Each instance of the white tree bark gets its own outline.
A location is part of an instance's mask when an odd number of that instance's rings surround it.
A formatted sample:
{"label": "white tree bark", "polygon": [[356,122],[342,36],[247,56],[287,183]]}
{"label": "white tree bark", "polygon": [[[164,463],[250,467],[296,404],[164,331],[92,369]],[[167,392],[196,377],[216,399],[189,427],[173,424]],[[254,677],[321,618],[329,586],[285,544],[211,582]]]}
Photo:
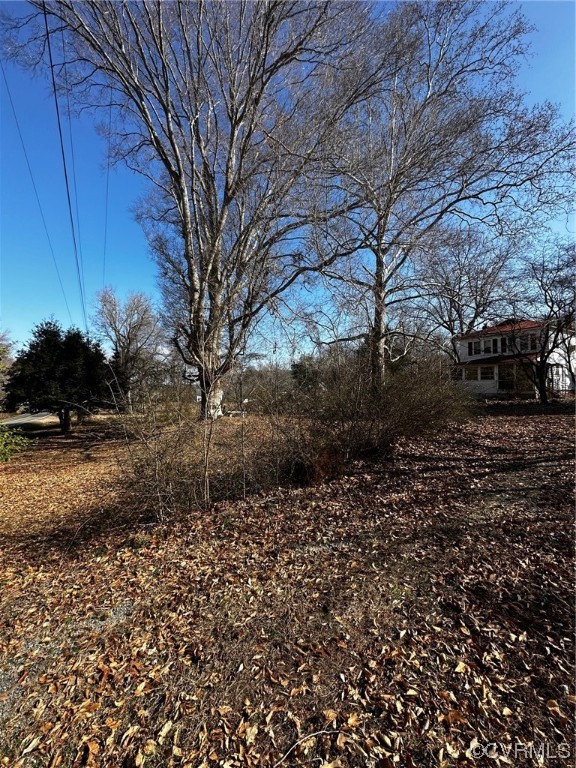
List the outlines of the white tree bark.
{"label": "white tree bark", "polygon": [[334,165],[339,169],[341,188],[360,202],[345,215],[349,230],[356,233],[357,250],[350,265],[331,270],[331,277],[345,282],[356,291],[356,305],[365,302],[371,310],[366,320],[365,337],[371,346],[375,387],[386,379],[378,364],[385,365],[384,338],[392,330],[387,319],[389,307],[407,303],[424,291],[414,271],[414,256],[433,252],[435,234],[439,229],[477,227],[512,237],[540,228],[547,217],[554,217],[571,206],[575,140],[574,126],[561,123],[558,111],[550,103],[528,108],[514,82],[516,62],[524,54],[527,25],[519,12],[511,12],[507,5],[466,0],[455,2],[399,2],[387,16],[381,36],[396,42],[384,86],[356,107],[353,120],[335,146]]}
{"label": "white tree bark", "polygon": [[349,6],[334,2],[210,2],[111,1],[31,0],[35,11],[27,23],[14,22],[11,53],[28,63],[35,52],[42,61],[47,27],[63,62],[54,69],[62,87],[69,86],[78,105],[113,109],[112,156],[147,177],[155,190],[139,213],[159,265],[166,302],[166,321],[184,361],[214,381],[221,381],[240,353],[253,320],[299,279],[333,262],[340,255],[336,246],[319,254],[310,244],[311,225],[324,227],[349,202],[329,191],[326,155],[335,126],[344,122],[352,106],[378,85],[383,58],[358,56],[364,38],[375,39],[376,21],[368,5],[354,5],[354,24],[349,23]]}

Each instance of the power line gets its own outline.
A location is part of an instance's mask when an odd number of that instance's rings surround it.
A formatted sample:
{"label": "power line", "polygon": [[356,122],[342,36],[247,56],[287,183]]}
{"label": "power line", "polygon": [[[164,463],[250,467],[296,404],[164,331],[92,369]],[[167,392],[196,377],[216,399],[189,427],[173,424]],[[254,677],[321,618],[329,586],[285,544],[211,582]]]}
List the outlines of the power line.
{"label": "power line", "polygon": [[111,134],[112,112],[112,88],[110,88],[110,99],[108,121],[108,135],[107,158],[106,186],[105,189],[105,209],[104,232],[103,260],[102,273],[102,287],[105,287],[106,262],[107,248],[108,226],[109,198],[110,161],[111,149]]}
{"label": "power line", "polygon": [[46,236],[60,287],[71,325],[73,322],[72,317],[57,262],[40,199],[22,133],[8,81],[2,62],[0,60],[0,67],[18,134],[20,139],[21,144],[28,170]]}
{"label": "power line", "polygon": [[78,248],[71,200],[70,187],[65,153],[61,118],[56,86],[54,71],[54,66],[46,7],[45,1],[43,4],[43,10],[52,84],[57,120],[59,137],[65,182],[69,215],[78,283],[85,329],[88,333],[88,328],[85,299],[82,281]]}
{"label": "power line", "polygon": [[[67,68],[64,67],[65,88],[66,92],[68,120],[68,132],[70,145],[72,172],[72,176],[75,206],[76,221],[76,225],[78,236],[78,243],[80,270],[83,291],[85,292],[85,286],[82,247],[82,239],[81,235],[78,196],[78,190],[76,174],[75,156],[71,117],[70,100]],[[62,48],[64,60],[66,59],[66,53],[64,32],[63,29],[61,33],[62,41]]]}

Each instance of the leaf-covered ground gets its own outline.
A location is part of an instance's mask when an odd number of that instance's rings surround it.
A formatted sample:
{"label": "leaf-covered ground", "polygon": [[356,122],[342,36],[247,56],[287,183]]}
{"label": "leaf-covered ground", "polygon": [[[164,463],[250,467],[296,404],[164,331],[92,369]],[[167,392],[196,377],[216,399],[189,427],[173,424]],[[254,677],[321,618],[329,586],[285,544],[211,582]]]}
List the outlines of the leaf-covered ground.
{"label": "leaf-covered ground", "polygon": [[0,565],[0,765],[77,767],[324,766],[414,766],[573,765],[573,429],[570,415],[486,415],[431,438],[402,442],[393,461],[353,466],[348,476],[312,489],[291,488],[237,502],[226,502],[161,525],[130,524],[129,502],[118,490],[114,443],[90,437],[45,440],[0,470]]}

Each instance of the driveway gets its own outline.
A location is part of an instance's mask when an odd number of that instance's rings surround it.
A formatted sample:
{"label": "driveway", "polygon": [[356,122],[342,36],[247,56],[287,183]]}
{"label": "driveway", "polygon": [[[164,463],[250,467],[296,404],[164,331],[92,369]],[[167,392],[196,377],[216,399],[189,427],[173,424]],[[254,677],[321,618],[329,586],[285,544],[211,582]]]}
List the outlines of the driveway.
{"label": "driveway", "polygon": [[45,420],[49,418],[56,418],[53,413],[46,411],[42,411],[37,413],[27,413],[9,418],[5,420],[0,420],[0,425],[7,426],[20,426],[36,424],[39,426],[45,426]]}

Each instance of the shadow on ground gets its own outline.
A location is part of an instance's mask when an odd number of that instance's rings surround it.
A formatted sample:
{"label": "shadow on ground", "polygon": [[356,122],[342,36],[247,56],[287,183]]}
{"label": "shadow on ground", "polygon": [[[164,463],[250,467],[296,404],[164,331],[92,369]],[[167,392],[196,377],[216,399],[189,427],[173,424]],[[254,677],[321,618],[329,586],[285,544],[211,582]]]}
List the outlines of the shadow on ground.
{"label": "shadow on ground", "polygon": [[474,413],[478,415],[503,416],[527,416],[550,415],[570,415],[575,413],[575,401],[573,397],[560,400],[554,400],[549,403],[544,405],[536,400],[493,400],[479,401],[473,404],[472,408]]}

